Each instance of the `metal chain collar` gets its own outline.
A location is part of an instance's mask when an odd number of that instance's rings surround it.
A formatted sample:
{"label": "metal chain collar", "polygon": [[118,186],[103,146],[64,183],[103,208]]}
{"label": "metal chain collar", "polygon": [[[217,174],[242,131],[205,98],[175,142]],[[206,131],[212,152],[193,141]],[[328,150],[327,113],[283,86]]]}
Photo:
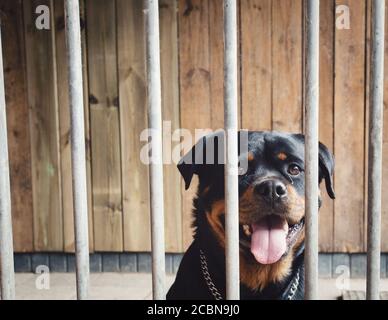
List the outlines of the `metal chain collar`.
{"label": "metal chain collar", "polygon": [[293,300],[294,297],[297,291],[299,284],[300,277],[299,268],[298,270],[292,284],[291,283],[290,292],[287,296],[287,300]]}
{"label": "metal chain collar", "polygon": [[[215,299],[216,300],[223,300],[222,296],[216,287],[214,283],[211,278],[208,268],[207,261],[206,257],[203,251],[200,248],[200,260],[202,273],[203,275],[208,288]],[[299,270],[298,270],[294,279],[290,287],[290,292],[287,296],[286,300],[293,300],[294,297],[297,291],[299,285],[300,277]]]}
{"label": "metal chain collar", "polygon": [[223,298],[222,296],[216,287],[214,283],[211,278],[208,268],[207,261],[206,257],[203,251],[200,248],[200,260],[202,273],[207,284],[208,288],[215,299],[216,300],[223,300]]}

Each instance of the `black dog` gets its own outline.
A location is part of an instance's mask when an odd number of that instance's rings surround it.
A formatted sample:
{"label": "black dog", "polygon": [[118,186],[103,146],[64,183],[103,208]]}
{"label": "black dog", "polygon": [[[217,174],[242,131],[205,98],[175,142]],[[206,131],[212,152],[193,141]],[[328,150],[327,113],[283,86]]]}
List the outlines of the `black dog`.
{"label": "black dog", "polygon": [[[244,159],[249,164],[245,173],[239,176],[240,267],[241,299],[304,299],[304,269],[303,264],[304,242],[304,135],[270,132],[248,132],[248,146],[244,153],[239,145],[239,158],[241,163]],[[225,243],[224,176],[224,166],[219,157],[218,146],[224,146],[224,132],[219,132],[202,138],[180,162],[178,166],[188,188],[194,174],[199,175],[199,184],[197,196],[194,200],[194,240],[183,258],[175,281],[167,295],[167,299],[225,299],[225,257],[224,253]],[[329,196],[334,199],[332,176],[334,165],[333,157],[324,144],[319,144],[319,183],[324,179]],[[205,160],[210,151],[214,161],[210,164]]]}

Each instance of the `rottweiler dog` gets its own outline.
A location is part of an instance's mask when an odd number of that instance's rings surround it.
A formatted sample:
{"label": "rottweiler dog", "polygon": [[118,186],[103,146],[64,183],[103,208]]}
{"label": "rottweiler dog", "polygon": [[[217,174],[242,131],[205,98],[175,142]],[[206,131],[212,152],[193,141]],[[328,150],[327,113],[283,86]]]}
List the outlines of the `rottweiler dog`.
{"label": "rottweiler dog", "polygon": [[[300,134],[255,131],[246,133],[247,147],[243,150],[239,144],[239,160],[248,164],[243,174],[239,174],[239,218],[240,240],[240,299],[303,299],[304,293],[304,217],[305,213],[304,192],[304,136]],[[167,295],[167,299],[225,299],[225,213],[224,190],[224,165],[218,152],[220,144],[224,146],[224,132],[217,132],[202,138],[177,165],[188,189],[194,175],[198,175],[199,183],[197,194],[193,202],[193,214],[194,241],[184,255],[175,280]],[[334,166],[334,159],[327,147],[319,143],[319,184],[324,179],[327,192],[331,198],[335,198],[332,178]],[[205,162],[210,152],[213,162]],[[318,202],[321,207],[321,195]]]}

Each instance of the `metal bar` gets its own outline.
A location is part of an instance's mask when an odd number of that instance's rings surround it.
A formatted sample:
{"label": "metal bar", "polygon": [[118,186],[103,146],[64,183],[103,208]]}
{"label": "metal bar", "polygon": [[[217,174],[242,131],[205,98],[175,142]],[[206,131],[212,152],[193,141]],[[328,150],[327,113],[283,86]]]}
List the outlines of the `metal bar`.
{"label": "metal bar", "polygon": [[151,133],[151,142],[152,158],[150,164],[150,198],[151,220],[152,267],[153,300],[161,300],[165,299],[165,264],[164,209],[163,175],[162,152],[162,124],[161,101],[160,55],[159,34],[159,15],[158,0],[145,0],[146,30],[146,47],[147,69],[148,107],[148,122]]}
{"label": "metal bar", "polygon": [[1,296],[3,300],[15,299],[15,282],[14,269],[13,246],[12,226],[11,207],[10,180],[9,177],[9,164],[8,153],[7,132],[6,109],[4,81],[3,66],[2,47],[1,28],[0,26],[0,261],[1,283]]}
{"label": "metal bar", "polygon": [[81,45],[80,22],[80,17],[79,4],[78,0],[65,0],[66,37],[67,43],[69,79],[69,95],[71,118],[71,139],[72,161],[73,198],[74,206],[74,218],[75,238],[76,262],[77,298],[81,300],[87,298],[89,293],[89,254],[88,231],[87,181],[86,174],[85,143],[84,116],[82,68]]}
{"label": "metal bar", "polygon": [[237,85],[238,81],[237,74],[237,7],[236,0],[224,0],[224,86],[225,90],[224,97],[225,102],[224,111],[226,151],[225,174],[225,203],[226,225],[226,295],[227,299],[240,299],[239,276],[239,208],[238,185],[238,137],[237,133],[238,127],[238,96]]}
{"label": "metal bar", "polygon": [[385,0],[372,0],[372,19],[371,59],[370,94],[369,138],[368,167],[368,211],[367,242],[367,300],[379,300],[379,295],[380,268],[381,230],[381,205],[382,183],[382,145],[383,123],[383,105],[384,83],[384,50],[385,6]]}
{"label": "metal bar", "polygon": [[308,0],[307,3],[305,24],[306,30],[306,94],[305,117],[305,207],[306,211],[305,216],[306,227],[305,250],[305,299],[313,300],[318,298],[317,292],[318,274],[318,184],[319,146],[318,137],[319,115],[319,0]]}

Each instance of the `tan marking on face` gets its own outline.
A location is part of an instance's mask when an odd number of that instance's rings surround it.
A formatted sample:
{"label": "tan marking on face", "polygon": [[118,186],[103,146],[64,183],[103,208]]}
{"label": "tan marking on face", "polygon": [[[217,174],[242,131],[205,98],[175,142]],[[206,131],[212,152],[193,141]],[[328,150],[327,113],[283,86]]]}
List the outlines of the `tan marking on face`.
{"label": "tan marking on face", "polygon": [[209,192],[210,188],[210,186],[207,186],[207,188],[206,186],[202,192],[202,196],[204,196]]}
{"label": "tan marking on face", "polygon": [[221,216],[225,214],[225,205],[224,200],[220,200],[213,203],[212,207],[210,212],[206,212],[206,216],[209,223],[221,247],[225,248],[225,233],[224,228],[221,222]]}
{"label": "tan marking on face", "polygon": [[249,224],[258,219],[262,214],[266,214],[265,210],[261,210],[266,206],[264,202],[261,198],[256,196],[254,193],[253,187],[249,187],[240,197],[239,202],[239,215],[241,224]]}
{"label": "tan marking on face", "polygon": [[304,225],[302,230],[301,230],[297,240],[296,241],[293,247],[294,251],[296,251],[302,244],[305,239],[305,230]]}
{"label": "tan marking on face", "polygon": [[305,200],[303,196],[300,196],[292,185],[287,185],[286,187],[287,189],[289,202],[288,200],[288,208],[287,221],[292,224],[298,223],[304,216],[305,212]]}
{"label": "tan marking on face", "polygon": [[281,153],[278,153],[277,158],[282,161],[286,160],[287,159],[287,155],[283,152],[279,152]]}
{"label": "tan marking on face", "polygon": [[253,161],[254,160],[254,156],[253,152],[248,152],[248,161]]}

